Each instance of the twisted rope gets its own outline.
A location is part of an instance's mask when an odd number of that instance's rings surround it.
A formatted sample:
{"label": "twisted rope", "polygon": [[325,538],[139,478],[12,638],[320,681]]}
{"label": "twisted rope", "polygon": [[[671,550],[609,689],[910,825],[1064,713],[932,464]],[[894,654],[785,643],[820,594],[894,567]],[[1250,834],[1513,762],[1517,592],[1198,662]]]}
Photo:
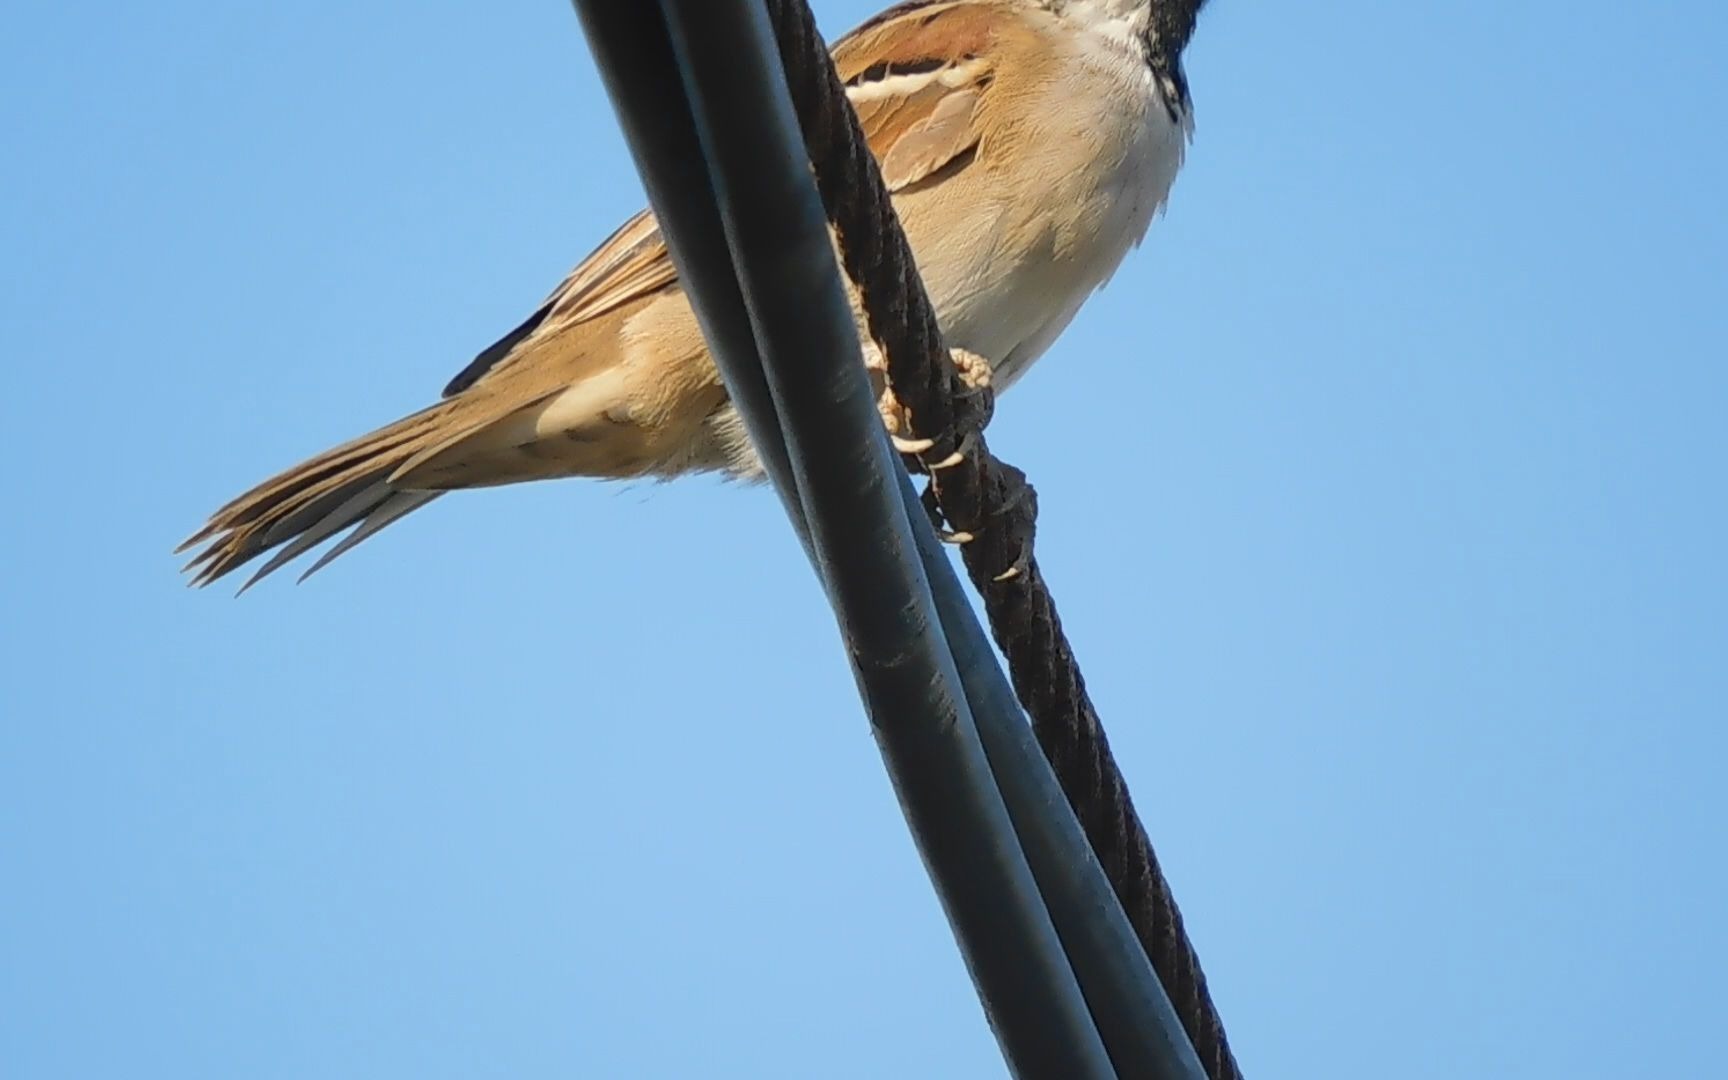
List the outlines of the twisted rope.
{"label": "twisted rope", "polygon": [[[1037,497],[1022,472],[991,455],[982,434],[994,400],[987,388],[970,389],[958,377],[887,189],[805,0],[766,0],[798,118],[828,216],[839,234],[843,268],[860,291],[868,330],[885,353],[892,392],[907,410],[915,436],[934,440],[919,462],[930,477],[924,503],[935,518],[974,538],[962,546],[963,561],[984,602],[993,637],[1007,659],[1013,686],[1068,798],[1211,1080],[1239,1080],[1240,1074],[1183,920],[1111,751],[1033,552]],[[959,453],[959,463],[931,470]]]}

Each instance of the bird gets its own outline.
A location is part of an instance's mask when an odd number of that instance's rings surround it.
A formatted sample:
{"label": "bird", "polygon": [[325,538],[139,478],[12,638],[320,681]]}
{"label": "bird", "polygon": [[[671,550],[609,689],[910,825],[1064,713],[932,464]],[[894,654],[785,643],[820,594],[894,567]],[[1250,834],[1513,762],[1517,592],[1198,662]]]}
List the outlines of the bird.
{"label": "bird", "polygon": [[[1088,298],[1108,280],[1164,207],[1193,135],[1193,108],[1182,60],[1205,0],[910,0],[885,9],[833,43],[829,52],[889,190],[948,346],[986,368],[972,374],[1003,393],[1051,346]],[[214,582],[269,551],[274,553],[240,591],[347,529],[301,578],[449,491],[559,478],[667,479],[705,471],[759,481],[763,467],[717,371],[654,218],[646,209],[628,220],[577,266],[525,320],[475,357],[431,405],[275,474],[221,507],[177,551],[201,547],[184,569],[195,587]],[[868,335],[861,333],[861,362],[881,369]]]}

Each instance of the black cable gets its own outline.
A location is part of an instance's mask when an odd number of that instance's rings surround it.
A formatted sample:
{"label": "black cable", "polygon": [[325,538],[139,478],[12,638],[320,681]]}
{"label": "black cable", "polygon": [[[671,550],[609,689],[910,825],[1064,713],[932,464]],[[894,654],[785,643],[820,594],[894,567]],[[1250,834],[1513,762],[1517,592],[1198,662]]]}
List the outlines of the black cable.
{"label": "black cable", "polygon": [[[869,328],[887,356],[890,387],[910,415],[914,436],[935,440],[924,460],[938,462],[957,450],[965,453],[960,464],[931,476],[932,505],[957,530],[978,538],[962,548],[969,575],[985,601],[991,627],[1037,735],[1210,1079],[1236,1080],[1241,1074],[1174,898],[1105,736],[1033,553],[1036,503],[1022,473],[991,456],[980,430],[989,413],[987,395],[965,390],[946,355],[936,318],[885,186],[805,0],[766,0],[819,190],[839,234],[845,271],[859,287]],[[1171,31],[1186,41],[1200,3],[1173,4]]]}
{"label": "black cable", "polygon": [[[756,2],[664,4],[680,57],[716,205],[734,254],[731,269],[685,254],[686,290],[697,296],[712,285],[742,293],[758,345],[747,358],[715,351],[731,387],[734,364],[749,365],[759,351],[786,442],[799,499],[889,771],[1006,1056],[1017,1075],[1029,1077],[1115,1077],[997,791],[929,594],[885,437],[861,366],[856,332],[832,258],[824,217],[810,181],[762,9]],[[627,101],[641,74],[665,63],[643,61],[656,33],[640,6],[581,0],[577,2],[633,144],[656,123]],[[703,162],[676,162],[691,171]]]}

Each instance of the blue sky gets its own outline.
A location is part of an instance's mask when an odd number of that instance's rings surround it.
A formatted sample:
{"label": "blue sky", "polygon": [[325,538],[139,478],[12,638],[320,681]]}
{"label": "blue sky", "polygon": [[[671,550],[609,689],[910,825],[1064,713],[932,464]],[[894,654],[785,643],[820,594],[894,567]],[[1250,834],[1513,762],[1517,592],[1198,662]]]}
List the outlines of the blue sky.
{"label": "blue sky", "polygon": [[[170,1],[149,7],[26,6],[0,42],[0,236],[9,392],[0,740],[0,1074],[8,1078],[998,1077],[1002,1065],[893,802],[819,591],[770,493],[701,480],[660,487],[558,483],[447,498],[300,587],[276,580],[240,599],[183,589],[168,551],[217,504],[278,467],[423,404],[642,199],[574,18],[563,4],[363,3],[216,7]],[[1727,664],[1728,163],[1724,8],[1697,0],[1634,9],[1597,2],[1263,5],[1218,0],[1190,52],[1199,134],[1165,220],[1038,369],[1001,402],[992,442],[1039,484],[1043,564],[1251,1076],[1373,1077],[1709,1075],[1722,998]],[[873,4],[819,3],[831,33],[859,21]]]}

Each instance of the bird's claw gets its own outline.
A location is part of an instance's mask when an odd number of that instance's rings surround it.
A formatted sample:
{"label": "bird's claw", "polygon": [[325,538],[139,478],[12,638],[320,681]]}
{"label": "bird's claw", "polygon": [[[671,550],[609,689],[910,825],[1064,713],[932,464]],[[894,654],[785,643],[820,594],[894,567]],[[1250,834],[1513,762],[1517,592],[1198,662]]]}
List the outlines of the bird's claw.
{"label": "bird's claw", "polygon": [[[910,412],[899,401],[886,379],[887,363],[882,350],[871,342],[864,350],[864,365],[869,372],[882,374],[881,391],[877,405],[894,448],[899,454],[919,457],[938,446],[938,439],[912,437]],[[961,348],[950,348],[949,353],[961,382],[968,391],[977,391],[990,385],[992,370],[988,361],[978,354]],[[962,463],[976,444],[976,432],[966,432],[956,449],[939,461],[925,464],[927,471],[937,471],[954,467]]]}

